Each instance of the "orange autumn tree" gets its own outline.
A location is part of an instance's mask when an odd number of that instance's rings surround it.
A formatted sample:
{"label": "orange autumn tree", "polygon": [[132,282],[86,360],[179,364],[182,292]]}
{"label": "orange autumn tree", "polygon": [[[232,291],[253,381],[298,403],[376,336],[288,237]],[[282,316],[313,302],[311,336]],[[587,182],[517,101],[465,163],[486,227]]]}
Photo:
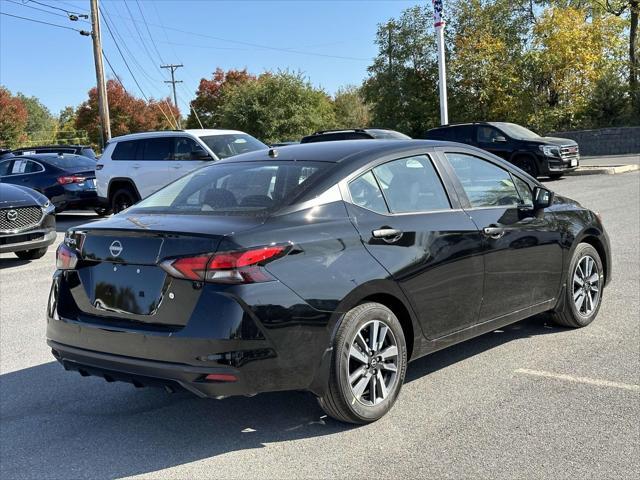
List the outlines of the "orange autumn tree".
{"label": "orange autumn tree", "polygon": [[[187,128],[200,128],[200,121],[204,128],[219,128],[221,119],[221,110],[223,92],[227,89],[233,86],[245,83],[248,81],[257,79],[254,75],[249,74],[246,69],[240,70],[231,70],[225,71],[218,67],[213,74],[211,79],[202,78],[196,92],[196,96],[191,103],[191,110],[187,122]],[[197,114],[197,118],[194,113],[194,109]]]}
{"label": "orange autumn tree", "polygon": [[[107,80],[107,90],[112,136],[118,136],[131,133],[158,130],[166,130],[175,128],[175,120],[179,118],[180,112],[168,99],[156,100],[152,99],[148,101],[134,97],[125,90],[121,84],[114,80]],[[89,138],[93,144],[100,145],[101,140],[98,107],[97,90],[94,86],[88,93],[89,98],[78,107],[75,129],[87,131]]]}
{"label": "orange autumn tree", "polygon": [[14,148],[27,139],[26,130],[28,115],[26,107],[20,98],[12,95],[10,91],[0,85],[0,149],[10,148]]}

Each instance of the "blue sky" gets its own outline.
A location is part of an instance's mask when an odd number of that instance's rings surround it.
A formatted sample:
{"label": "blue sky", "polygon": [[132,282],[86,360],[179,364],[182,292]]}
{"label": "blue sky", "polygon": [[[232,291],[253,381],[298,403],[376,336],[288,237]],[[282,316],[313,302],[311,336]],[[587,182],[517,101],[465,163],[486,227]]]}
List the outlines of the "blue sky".
{"label": "blue sky", "polygon": [[[165,62],[184,63],[185,67],[177,71],[177,78],[184,80],[178,91],[180,108],[184,114],[201,76],[210,77],[215,68],[246,68],[254,74],[267,70],[288,69],[304,72],[313,84],[333,94],[341,85],[358,84],[366,77],[366,69],[377,52],[374,41],[377,24],[400,14],[403,9],[421,2],[400,0],[324,1],[213,1],[139,0],[142,16],[135,0],[101,0],[102,7],[121,38],[120,46],[145,94],[155,98],[168,95],[170,85],[163,83],[168,73],[157,68],[161,57]],[[96,84],[90,37],[82,36],[77,32],[34,23],[2,15],[0,19],[0,83],[15,93],[19,91],[29,96],[36,96],[56,115],[65,105],[76,105],[86,99],[88,90]],[[65,13],[27,0],[0,0],[0,11],[80,29],[91,30],[87,23],[68,21]],[[128,90],[137,96],[141,95],[103,24],[102,33],[105,53]],[[89,13],[89,0],[38,0],[42,3],[71,11]],[[143,17],[147,21],[157,52],[149,40]],[[106,64],[107,77],[114,77]]]}

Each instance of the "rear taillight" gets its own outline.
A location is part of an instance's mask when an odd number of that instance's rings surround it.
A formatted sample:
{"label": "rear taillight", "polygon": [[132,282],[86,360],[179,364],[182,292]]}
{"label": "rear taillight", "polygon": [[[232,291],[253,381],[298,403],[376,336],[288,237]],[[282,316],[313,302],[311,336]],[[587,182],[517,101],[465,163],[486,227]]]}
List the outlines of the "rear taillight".
{"label": "rear taillight", "polygon": [[73,176],[62,176],[57,178],[57,182],[62,185],[76,183],[81,183],[85,181],[86,177],[71,175]]}
{"label": "rear taillight", "polygon": [[287,245],[274,246],[268,246],[239,251],[221,252],[211,255],[202,255],[191,257],[184,257],[165,261],[160,266],[174,277],[197,281],[204,281],[214,283],[230,283],[234,284],[264,282],[274,279],[261,267],[268,262],[285,255],[291,246]]}
{"label": "rear taillight", "polygon": [[56,267],[61,270],[74,270],[78,262],[78,256],[76,252],[69,247],[63,243],[61,243],[58,248],[56,254]]}

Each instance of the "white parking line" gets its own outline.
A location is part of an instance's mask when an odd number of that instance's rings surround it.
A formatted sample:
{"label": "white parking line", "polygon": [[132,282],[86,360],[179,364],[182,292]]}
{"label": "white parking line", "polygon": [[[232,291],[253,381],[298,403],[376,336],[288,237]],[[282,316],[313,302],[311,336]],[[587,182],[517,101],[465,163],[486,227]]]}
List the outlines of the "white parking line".
{"label": "white parking line", "polygon": [[537,376],[562,380],[599,386],[615,388],[633,391],[640,391],[640,385],[629,384],[604,380],[581,377],[577,377],[565,374],[525,369],[518,369],[514,373],[518,373]]}

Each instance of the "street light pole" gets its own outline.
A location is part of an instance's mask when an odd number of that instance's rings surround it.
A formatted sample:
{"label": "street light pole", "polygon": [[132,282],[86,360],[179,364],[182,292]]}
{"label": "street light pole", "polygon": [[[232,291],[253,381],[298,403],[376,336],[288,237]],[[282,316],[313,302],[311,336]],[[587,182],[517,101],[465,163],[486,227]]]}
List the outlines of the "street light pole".
{"label": "street light pole", "polygon": [[444,33],[444,29],[445,23],[442,17],[443,4],[441,0],[433,0],[434,16],[434,26],[436,31],[436,35],[438,59],[439,87],[440,112],[441,122],[442,126],[448,124],[448,111],[447,98],[446,75],[445,56]]}

